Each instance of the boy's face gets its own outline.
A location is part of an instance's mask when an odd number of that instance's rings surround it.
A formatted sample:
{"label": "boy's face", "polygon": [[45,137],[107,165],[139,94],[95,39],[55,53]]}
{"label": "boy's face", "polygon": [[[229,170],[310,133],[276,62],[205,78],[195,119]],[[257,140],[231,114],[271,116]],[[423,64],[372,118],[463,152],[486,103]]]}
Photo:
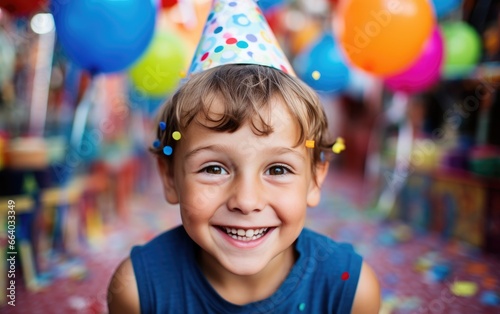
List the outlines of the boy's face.
{"label": "boy's face", "polygon": [[[319,201],[320,193],[319,187],[314,183],[311,170],[311,158],[304,144],[296,145],[298,137],[298,125],[278,99],[271,112],[273,131],[269,136],[257,136],[252,130],[251,125],[247,123],[233,133],[212,131],[194,122],[182,133],[182,138],[177,144],[174,154],[174,169],[167,169],[165,164],[161,167],[166,198],[171,203],[179,203],[184,227],[192,239],[213,259],[221,266],[234,274],[243,275],[257,274],[292,250],[292,245],[304,226],[307,206],[316,206]],[[327,170],[327,164],[317,167],[318,185],[322,182]],[[215,113],[222,106],[214,104],[211,109]],[[209,124],[204,120],[200,120],[204,124]]]}

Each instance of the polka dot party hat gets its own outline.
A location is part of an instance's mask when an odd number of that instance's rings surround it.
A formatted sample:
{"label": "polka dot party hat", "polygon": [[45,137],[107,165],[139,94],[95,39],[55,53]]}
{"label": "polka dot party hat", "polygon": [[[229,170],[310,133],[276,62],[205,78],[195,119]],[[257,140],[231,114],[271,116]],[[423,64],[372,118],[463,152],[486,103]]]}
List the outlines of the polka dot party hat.
{"label": "polka dot party hat", "polygon": [[279,45],[264,16],[257,3],[253,0],[213,0],[211,9],[191,64],[188,74],[196,73],[225,64],[255,64],[269,66],[283,71],[295,77],[293,69]]}

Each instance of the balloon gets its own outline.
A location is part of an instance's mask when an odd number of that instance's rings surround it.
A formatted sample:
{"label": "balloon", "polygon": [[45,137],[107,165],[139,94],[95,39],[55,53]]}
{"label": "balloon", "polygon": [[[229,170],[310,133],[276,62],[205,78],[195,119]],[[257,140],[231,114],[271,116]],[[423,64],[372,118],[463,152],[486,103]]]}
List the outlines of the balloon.
{"label": "balloon", "polygon": [[284,24],[282,20],[283,20],[283,11],[280,7],[275,7],[265,12],[264,15],[272,31],[275,35],[279,37],[281,33],[283,33]]}
{"label": "balloon", "polygon": [[422,91],[428,88],[438,81],[440,77],[442,62],[443,64],[444,46],[443,40],[438,26],[436,26],[431,36],[425,45],[423,51],[416,61],[407,69],[400,73],[390,77],[386,78],[385,83],[388,88],[394,92],[399,91],[409,93],[414,93]]}
{"label": "balloon", "polygon": [[161,7],[164,8],[168,8],[172,7],[177,4],[178,1],[176,0],[160,0],[161,4]]}
{"label": "balloon", "polygon": [[154,34],[157,6],[153,0],[79,0],[77,1],[53,1],[51,7],[54,17],[58,39],[65,53],[76,63],[93,74],[116,72],[123,70],[137,60],[147,47]]}
{"label": "balloon", "polygon": [[314,89],[318,91],[331,92],[338,92],[344,89],[349,84],[349,70],[339,49],[331,33],[324,33],[320,38],[307,49],[298,55],[294,61],[294,68],[300,78],[306,83]]}
{"label": "balloon", "polygon": [[15,52],[15,48],[13,44],[9,39],[5,33],[0,29],[0,86],[4,85],[4,82],[12,78],[14,71],[16,53]]}
{"label": "balloon", "polygon": [[454,77],[466,75],[473,69],[480,59],[482,51],[482,43],[480,37],[475,29],[465,22],[461,21],[455,21],[453,22],[447,22],[442,24],[442,30],[444,38],[445,48],[444,71],[444,75],[448,77]]}
{"label": "balloon", "polygon": [[460,6],[462,1],[460,0],[432,0],[436,16],[440,18],[445,16]]}
{"label": "balloon", "polygon": [[[41,11],[45,8],[47,4],[47,0],[0,0],[0,8],[4,8],[6,10],[11,14],[15,16],[27,16]],[[53,0],[56,1],[58,0]]]}
{"label": "balloon", "polygon": [[162,32],[158,32],[153,39],[145,54],[131,67],[129,73],[131,81],[138,90],[149,96],[156,97],[161,97],[166,95],[175,89],[180,81],[182,72],[186,69],[187,62],[184,44],[181,39],[172,33]]}
{"label": "balloon", "polygon": [[257,3],[262,11],[265,12],[271,9],[273,9],[284,4],[285,1],[283,0],[259,0]]}
{"label": "balloon", "polygon": [[433,10],[428,0],[400,0],[396,1],[378,0],[347,0],[339,2],[338,15],[334,22],[334,29],[339,42],[349,61],[354,65],[370,73],[382,76],[392,75],[408,67],[420,54],[426,41],[431,34],[435,22]]}

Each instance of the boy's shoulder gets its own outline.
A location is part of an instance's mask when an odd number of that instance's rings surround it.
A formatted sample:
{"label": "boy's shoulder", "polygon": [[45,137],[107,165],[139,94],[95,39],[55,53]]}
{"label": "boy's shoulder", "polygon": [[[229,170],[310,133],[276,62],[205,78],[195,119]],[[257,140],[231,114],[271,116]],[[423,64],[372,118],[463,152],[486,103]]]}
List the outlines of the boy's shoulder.
{"label": "boy's shoulder", "polygon": [[136,247],[144,249],[148,249],[155,248],[161,246],[163,250],[169,247],[175,247],[180,246],[192,241],[189,237],[182,225],[173,228],[169,230],[163,232],[142,245],[136,246]]}
{"label": "boy's shoulder", "polygon": [[352,244],[344,242],[339,242],[326,235],[317,232],[304,227],[298,239],[297,244],[297,250],[305,252],[307,254],[311,254],[318,258],[322,257],[337,258],[338,255],[349,256],[353,256],[361,258],[356,252],[353,247]]}
{"label": "boy's shoulder", "polygon": [[160,263],[164,265],[174,263],[181,266],[182,264],[177,263],[181,258],[190,259],[194,253],[194,243],[187,233],[182,225],[181,225],[170,230],[163,232],[145,244],[134,246],[131,251],[130,257],[135,270],[138,271],[138,267],[151,265]]}
{"label": "boy's shoulder", "polygon": [[327,236],[308,229],[304,228],[299,237],[296,244],[296,250],[300,256],[297,262],[297,266],[308,267],[312,272],[312,276],[323,282],[327,286],[331,285],[336,286],[340,277],[344,281],[345,277],[350,277],[349,284],[354,284],[350,287],[355,290],[359,277],[363,262],[363,258],[357,253],[351,244],[342,242],[338,242]]}

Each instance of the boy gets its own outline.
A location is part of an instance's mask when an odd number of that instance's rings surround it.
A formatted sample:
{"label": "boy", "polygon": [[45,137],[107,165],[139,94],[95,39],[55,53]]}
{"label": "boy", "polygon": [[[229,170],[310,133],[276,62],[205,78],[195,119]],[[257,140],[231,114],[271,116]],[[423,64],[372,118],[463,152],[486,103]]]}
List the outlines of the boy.
{"label": "boy", "polygon": [[[157,156],[166,201],[180,206],[182,225],[159,236],[144,246],[134,247],[130,256],[119,266],[112,279],[108,294],[108,304],[110,313],[345,313],[378,313],[380,299],[378,282],[373,272],[352,249],[350,245],[336,243],[330,239],[304,228],[307,207],[317,206],[320,199],[320,189],[328,170],[328,157],[333,143],[328,140],[326,118],[316,94],[307,86],[295,77],[281,51],[264,46],[265,56],[257,58],[253,49],[252,54],[239,52],[231,59],[237,49],[253,48],[243,44],[238,48],[202,43],[218,31],[224,17],[232,17],[230,31],[222,35],[229,46],[242,41],[233,24],[256,25],[268,33],[261,37],[248,35],[248,28],[241,32],[251,42],[276,46],[276,42],[265,23],[253,13],[260,12],[253,1],[216,1],[213,6],[215,14],[209,15],[205,31],[212,35],[203,36],[190,70],[191,76],[167,102],[162,110],[153,151]],[[224,55],[212,55],[223,50],[230,51]]]}

